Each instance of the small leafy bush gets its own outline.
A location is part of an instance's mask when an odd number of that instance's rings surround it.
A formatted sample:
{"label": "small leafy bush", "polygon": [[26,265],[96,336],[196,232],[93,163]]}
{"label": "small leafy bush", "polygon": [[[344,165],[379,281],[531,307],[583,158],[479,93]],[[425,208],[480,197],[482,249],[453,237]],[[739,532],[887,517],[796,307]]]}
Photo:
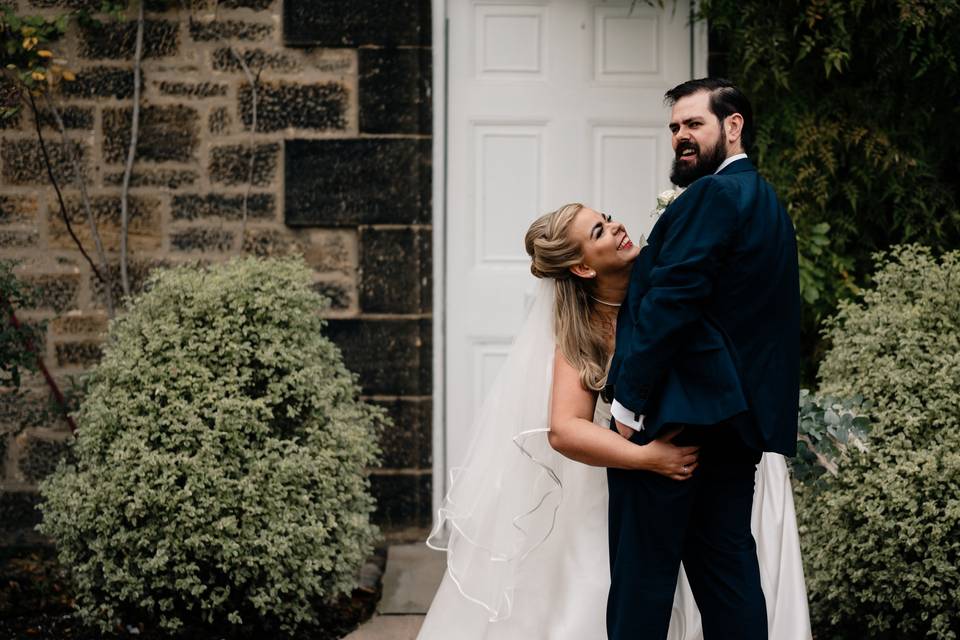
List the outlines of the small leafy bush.
{"label": "small leafy bush", "polygon": [[960,638],[960,398],[960,252],[949,252],[937,260],[929,249],[909,244],[878,256],[874,287],[864,293],[861,305],[846,301],[828,325],[826,336],[832,345],[820,367],[821,393],[843,398],[861,394],[870,404],[871,432],[867,451],[849,447],[840,474],[822,478],[823,491],[801,490],[798,512],[813,616],[821,638],[870,638]]}
{"label": "small leafy bush", "polygon": [[112,322],[103,360],[90,374],[89,390],[79,412],[79,432],[72,463],[65,463],[40,487],[44,498],[42,532],[52,537],[75,585],[79,614],[108,632],[120,621],[145,621],[172,632],[187,626],[216,624],[220,628],[245,624],[269,631],[290,632],[316,621],[319,606],[352,588],[359,567],[371,551],[377,532],[368,519],[374,507],[364,470],[379,457],[376,435],[385,418],[380,411],[357,400],[359,389],[336,347],[323,335],[322,298],[310,289],[308,268],[298,259],[260,261],[245,259],[207,268],[183,267],[156,273],[125,316]]}
{"label": "small leafy bush", "polygon": [[800,482],[813,486],[819,486],[819,481],[824,473],[836,476],[848,450],[854,448],[860,451],[866,451],[870,419],[866,413],[871,405],[858,395],[848,400],[811,394],[807,389],[800,391],[798,418],[798,444],[797,455],[792,461],[793,476]]}

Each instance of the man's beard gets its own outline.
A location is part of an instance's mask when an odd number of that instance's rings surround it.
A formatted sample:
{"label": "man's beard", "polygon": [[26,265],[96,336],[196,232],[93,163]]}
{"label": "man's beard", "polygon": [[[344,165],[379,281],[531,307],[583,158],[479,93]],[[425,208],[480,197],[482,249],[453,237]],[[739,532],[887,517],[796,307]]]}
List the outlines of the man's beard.
{"label": "man's beard", "polygon": [[[670,178],[672,183],[683,188],[687,187],[698,178],[712,174],[717,170],[727,157],[726,140],[721,135],[713,148],[701,156],[700,147],[692,141],[680,143],[676,150]],[[687,149],[693,149],[696,154],[697,162],[688,165],[680,162],[680,154]]]}

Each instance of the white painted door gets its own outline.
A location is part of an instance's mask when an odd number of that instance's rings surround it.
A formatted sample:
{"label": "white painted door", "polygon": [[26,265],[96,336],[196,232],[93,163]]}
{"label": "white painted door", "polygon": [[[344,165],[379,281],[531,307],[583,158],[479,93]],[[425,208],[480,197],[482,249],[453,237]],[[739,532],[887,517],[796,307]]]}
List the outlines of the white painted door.
{"label": "white painted door", "polygon": [[663,93],[691,75],[691,46],[688,1],[666,2],[666,10],[651,9],[641,0],[630,13],[630,0],[611,2],[592,0],[495,1],[448,0],[447,214],[446,223],[445,467],[458,466],[466,450],[471,422],[522,321],[526,299],[534,284],[523,245],[524,232],[533,219],[568,202],[582,202],[624,221],[632,236],[648,233],[656,194],[669,186],[670,147]]}

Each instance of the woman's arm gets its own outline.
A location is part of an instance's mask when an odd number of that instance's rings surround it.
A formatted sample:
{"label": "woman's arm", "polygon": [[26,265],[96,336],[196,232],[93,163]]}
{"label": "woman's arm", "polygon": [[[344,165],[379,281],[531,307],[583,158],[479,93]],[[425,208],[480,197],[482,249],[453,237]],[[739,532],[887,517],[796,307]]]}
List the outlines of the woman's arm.
{"label": "woman's arm", "polygon": [[556,451],[569,458],[588,465],[635,470],[650,470],[676,480],[688,479],[697,464],[698,447],[679,447],[669,443],[675,433],[663,437],[643,446],[636,445],[615,432],[592,423],[597,394],[583,388],[576,370],[557,349],[555,357],[552,392],[549,443]]}

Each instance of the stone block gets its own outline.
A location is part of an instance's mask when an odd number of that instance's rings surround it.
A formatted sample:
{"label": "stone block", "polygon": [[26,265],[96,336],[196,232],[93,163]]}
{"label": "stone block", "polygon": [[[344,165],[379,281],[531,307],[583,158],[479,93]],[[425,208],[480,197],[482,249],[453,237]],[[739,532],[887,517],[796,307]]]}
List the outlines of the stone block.
{"label": "stone block", "polygon": [[[49,184],[48,173],[39,142],[34,139],[14,139],[3,141],[0,153],[3,165],[2,176],[5,183],[11,185],[30,185],[45,186]],[[66,188],[74,182],[76,175],[73,164],[63,145],[47,140],[46,147],[53,169],[54,174],[62,188]],[[71,141],[72,152],[78,160],[81,172],[86,177],[88,170],[87,163],[88,149],[84,144]]]}
{"label": "stone block", "polygon": [[29,4],[34,7],[41,8],[58,8],[81,9],[92,11],[98,11],[102,3],[102,0],[29,0]]}
{"label": "stone block", "polygon": [[[199,176],[197,172],[192,170],[155,168],[149,169],[135,164],[131,177],[130,183],[131,187],[157,187],[171,190],[175,190],[185,186],[191,186],[197,183]],[[117,186],[122,185],[124,173],[120,171],[104,174],[104,185]]]}
{"label": "stone block", "polygon": [[[282,82],[257,84],[257,132],[271,132],[289,128],[312,130],[343,130],[347,125],[348,92],[345,86],[337,82],[310,83],[306,84]],[[249,129],[252,125],[252,92],[249,85],[245,84],[239,89],[238,106],[240,116],[245,128]]]}
{"label": "stone block", "polygon": [[210,227],[192,227],[184,229],[172,231],[170,235],[171,248],[177,251],[189,252],[193,251],[212,252],[225,252],[230,250],[233,246],[235,234],[231,231]]}
{"label": "stone block", "polygon": [[[136,295],[142,291],[151,273],[156,269],[169,267],[170,263],[164,260],[144,259],[134,259],[129,260],[128,267],[128,274],[130,281],[131,295]],[[115,262],[108,265],[107,275],[112,284],[112,292],[115,303],[123,299],[123,294],[119,264]],[[93,296],[93,301],[97,308],[105,308],[105,288],[103,283],[91,274],[90,279],[90,286]]]}
{"label": "stone block", "polygon": [[269,257],[284,256],[299,252],[299,246],[288,230],[268,229],[247,229],[243,239],[243,252],[258,257]]}
{"label": "stone block", "polygon": [[[83,129],[88,130],[94,128],[94,110],[90,108],[71,105],[64,107],[59,107],[60,116],[65,129],[70,130]],[[40,113],[40,120],[41,126],[52,129],[59,132],[59,127],[52,112],[43,109]]]}
{"label": "stone block", "polygon": [[431,141],[427,139],[360,139],[310,140],[290,140],[285,143],[285,221],[290,226],[349,226],[380,223],[413,224],[429,222],[431,214]]}
{"label": "stone block", "polygon": [[[110,59],[127,61],[132,60],[135,50],[137,24],[135,19],[122,22],[105,22],[98,26],[93,26],[81,29],[79,52],[81,57],[91,59]],[[146,19],[144,27],[143,46],[144,58],[170,57],[177,54],[179,50],[179,26],[176,21]]]}
{"label": "stone block", "polygon": [[[182,105],[146,106],[140,111],[140,125],[136,153],[136,158],[141,161],[156,162],[188,162],[193,160],[199,143],[199,115],[195,109]],[[130,141],[132,109],[128,108],[110,108],[103,111],[103,154],[105,162],[116,163],[125,163]]]}
{"label": "stone block", "polygon": [[7,249],[17,249],[33,247],[37,245],[39,237],[37,231],[33,230],[4,230],[0,229],[0,248]]}
{"label": "stone block", "polygon": [[360,306],[362,311],[374,313],[398,313],[413,314],[425,311],[422,292],[426,284],[423,277],[424,267],[421,263],[422,253],[420,244],[424,235],[414,228],[392,229],[382,229],[363,227],[360,231]]}
{"label": "stone block", "polygon": [[32,196],[18,196],[0,195],[0,224],[18,224],[33,223],[36,219],[38,206],[37,199]]}
{"label": "stone block", "polygon": [[64,82],[60,85],[62,90],[67,97],[80,98],[108,98],[127,99],[132,97],[134,90],[134,72],[130,69],[100,66],[83,68],[77,72],[75,81]]}
{"label": "stone block", "polygon": [[0,496],[0,546],[29,545],[37,544],[46,541],[35,530],[36,525],[41,522],[41,513],[38,508],[41,501],[39,494],[33,491],[1,491]]}
{"label": "stone block", "polygon": [[[246,144],[214,147],[211,149],[208,176],[211,182],[215,184],[234,185],[247,184],[250,174],[250,147]],[[280,147],[279,143],[256,144],[253,156],[253,176],[252,185],[257,186],[269,186],[275,178],[278,164]]]}
{"label": "stone block", "polygon": [[59,315],[50,322],[50,328],[55,335],[90,336],[102,336],[106,334],[108,326],[108,318],[105,313],[89,312],[73,312]]}
{"label": "stone block", "polygon": [[395,475],[374,473],[370,478],[372,494],[377,502],[377,508],[372,519],[376,524],[387,530],[415,527],[428,528],[432,521],[432,475],[428,473]]}
{"label": "stone block", "polygon": [[319,280],[312,285],[313,290],[326,298],[329,302],[329,310],[334,311],[345,311],[351,308],[354,298],[354,292],[352,287],[348,283],[337,281]]}
{"label": "stone block", "polygon": [[232,50],[226,47],[221,47],[213,51],[211,60],[212,68],[216,71],[243,73],[242,66],[237,59],[238,54],[252,71],[261,69],[283,73],[291,73],[301,69],[301,63],[297,58],[281,51],[266,51],[262,49],[250,49],[242,51]]}
{"label": "stone block", "polygon": [[318,273],[335,272],[343,274],[354,274],[358,266],[357,249],[358,242],[357,232],[353,230],[313,229],[304,229],[297,232],[306,262]]}
{"label": "stone block", "polygon": [[30,428],[38,428],[43,427],[57,419],[52,410],[52,405],[49,397],[36,389],[20,389],[15,391],[9,388],[5,388],[0,391],[0,428],[15,434],[19,434]]}
{"label": "stone block", "polygon": [[387,47],[406,46],[430,46],[432,30],[431,5],[430,0],[366,0],[362,2],[344,2],[340,0],[284,0],[283,5],[284,40],[287,44],[293,46],[356,47],[367,45]]}
{"label": "stone block", "polygon": [[363,393],[367,395],[430,395],[432,391],[431,379],[432,371],[432,330],[430,320],[341,319],[331,319],[327,327],[327,335],[340,347],[347,367],[358,374]]}
{"label": "stone block", "polygon": [[228,91],[228,85],[223,83],[207,82],[190,82],[168,81],[154,82],[154,84],[161,95],[199,99],[226,96]]}
{"label": "stone block", "polygon": [[224,40],[249,41],[259,41],[269,38],[273,33],[273,25],[268,23],[253,22],[236,20],[221,20],[208,21],[190,20],[189,25],[190,36],[194,41],[205,42]]}
{"label": "stone block", "polygon": [[98,363],[103,356],[101,342],[93,340],[80,341],[58,342],[54,345],[56,357],[57,366],[62,367],[81,367],[88,368]]}
{"label": "stone block", "polygon": [[432,404],[431,400],[407,399],[398,399],[390,401],[382,400],[372,401],[372,403],[385,409],[394,423],[383,430],[380,441],[383,452],[382,467],[398,469],[411,468],[428,470],[432,469]]}
{"label": "stone block", "polygon": [[[156,249],[161,245],[160,230],[160,202],[156,197],[134,196],[129,199],[128,245],[132,249]],[[92,196],[89,201],[104,248],[108,251],[119,251],[121,223],[121,204],[119,196]],[[74,232],[86,249],[92,254],[94,243],[91,237],[84,207],[79,197],[71,196],[65,199],[69,219]],[[54,201],[48,204],[49,243],[53,247],[73,249],[75,244],[67,229],[60,212],[58,204]]]}
{"label": "stone block", "polygon": [[36,289],[33,301],[33,309],[51,309],[58,313],[77,306],[77,295],[80,283],[80,277],[78,273],[63,273],[56,274],[25,275],[21,277],[23,281]]}
{"label": "stone block", "polygon": [[31,483],[37,483],[43,480],[55,470],[60,460],[67,455],[70,447],[70,441],[65,439],[53,440],[42,439],[34,436],[29,438],[21,455],[19,466],[21,472],[26,480]]}
{"label": "stone block", "polygon": [[233,123],[233,118],[228,107],[217,107],[212,109],[208,117],[208,129],[211,134],[216,135],[221,135],[229,131]]}
{"label": "stone block", "polygon": [[431,53],[429,49],[359,49],[359,113],[360,131],[364,133],[406,133],[429,134],[432,129],[430,92],[431,80]]}
{"label": "stone block", "polygon": [[[172,200],[172,215],[175,220],[190,220],[214,218],[220,218],[228,220],[240,220],[242,216],[243,194],[223,194],[211,193],[206,195],[188,194],[174,196]],[[251,193],[247,205],[249,219],[261,220],[274,218],[276,211],[275,197],[271,193]]]}
{"label": "stone block", "polygon": [[275,0],[220,0],[219,6],[225,8],[248,8],[257,11],[265,10],[271,7],[274,1]]}

